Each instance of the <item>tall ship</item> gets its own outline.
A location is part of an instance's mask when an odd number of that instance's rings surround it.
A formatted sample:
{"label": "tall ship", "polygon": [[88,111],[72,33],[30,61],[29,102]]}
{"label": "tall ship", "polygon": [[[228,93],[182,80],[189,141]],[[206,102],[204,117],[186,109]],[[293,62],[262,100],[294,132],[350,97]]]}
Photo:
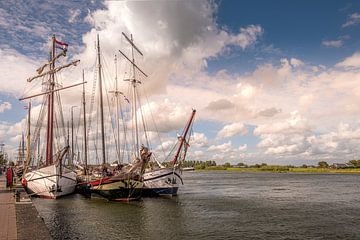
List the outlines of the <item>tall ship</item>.
{"label": "tall ship", "polygon": [[[144,78],[148,77],[135,60],[135,54],[144,56],[135,44],[132,35],[128,36],[122,33],[130,48],[130,56],[120,49],[119,53],[125,59],[125,66],[131,71],[125,70],[124,81],[128,82],[128,91],[126,95],[119,90],[117,72],[117,58],[115,54],[115,88],[109,91],[104,91],[110,80],[104,81],[102,65],[104,65],[100,48],[99,35],[97,39],[96,79],[94,80],[92,100],[96,98],[93,94],[97,93],[97,99],[96,114],[93,114],[95,105],[91,99],[89,117],[93,116],[97,119],[90,120],[86,124],[86,112],[83,113],[84,129],[84,169],[87,174],[78,177],[82,183],[78,187],[79,191],[89,196],[98,195],[112,201],[130,201],[139,199],[143,196],[148,197],[166,195],[176,195],[179,186],[182,182],[181,173],[181,164],[185,157],[189,145],[190,135],[196,111],[193,110],[182,134],[170,153],[172,157],[170,165],[166,166],[159,162],[151,148],[151,140],[149,136],[149,127],[144,111],[142,103],[147,97],[140,87]],[[91,125],[87,128],[95,129],[90,122],[96,122],[96,139],[91,156],[98,167],[88,169],[86,141],[88,132],[85,127]],[[150,131],[157,131],[158,137],[160,135],[155,126]],[[153,126],[157,125],[153,117]],[[83,92],[83,103],[86,101]],[[108,101],[113,98],[113,102]],[[159,138],[160,145],[162,140]]]}
{"label": "tall ship", "polygon": [[181,176],[182,174],[182,161],[185,161],[187,152],[189,146],[190,139],[190,135],[189,131],[192,127],[195,118],[196,110],[194,109],[191,114],[190,118],[187,123],[181,136],[178,137],[178,143],[172,148],[176,150],[174,157],[167,167],[163,166],[160,162],[155,161],[155,166],[149,167],[146,170],[143,176],[144,184],[143,193],[142,193],[144,197],[171,196],[176,196],[178,191],[179,185],[184,183]]}
{"label": "tall ship", "polygon": [[[26,159],[22,179],[22,183],[27,192],[32,195],[44,198],[56,199],[62,196],[70,194],[74,192],[76,184],[76,174],[71,167],[65,165],[64,158],[69,149],[66,139],[64,120],[60,92],[66,89],[80,85],[81,83],[65,87],[60,84],[56,74],[61,71],[69,67],[77,65],[80,60],[76,60],[60,66],[56,66],[56,62],[62,57],[66,56],[68,48],[68,44],[60,41],[53,34],[51,41],[50,60],[37,69],[37,75],[26,80],[38,87],[40,81],[43,92],[22,98],[19,100],[26,100],[38,97],[42,97],[39,114],[33,131],[29,128],[33,125],[30,123],[31,117],[31,106],[29,102],[28,113]],[[41,134],[43,137],[44,141],[40,141]]]}
{"label": "tall ship", "polygon": [[[108,154],[107,149],[110,144],[106,135],[106,125],[111,125],[112,120],[106,121],[104,111],[104,107],[105,103],[104,98],[104,85],[100,46],[99,35],[97,35],[97,70],[98,92],[98,110],[96,116],[100,116],[100,138],[100,146],[96,145],[94,157],[101,159],[101,167],[96,171],[89,172],[87,168],[87,159],[84,165],[87,173],[79,178],[82,183],[78,187],[79,191],[88,195],[88,196],[97,195],[112,201],[131,201],[140,199],[143,186],[143,175],[146,165],[149,161],[152,154],[147,146],[139,145],[136,105],[133,105],[132,116],[133,121],[134,143],[132,150],[128,152],[132,159],[131,163],[122,168],[118,168],[113,171],[109,171],[110,160],[118,159],[118,162],[123,161],[119,159],[119,145],[120,137],[119,133],[115,138],[116,148],[116,154]],[[138,82],[135,78],[135,70],[133,77],[129,80],[133,86],[133,99],[137,99],[135,89]],[[117,109],[116,119],[117,127],[119,127],[119,117],[118,100],[116,105]],[[117,96],[121,95],[117,88],[112,92]],[[131,61],[133,69],[138,68],[134,61]],[[96,151],[100,148],[100,154]],[[84,130],[85,136],[88,132]],[[133,44],[132,40],[127,39]],[[94,108],[91,105],[90,109]],[[107,105],[110,106],[108,101]]]}

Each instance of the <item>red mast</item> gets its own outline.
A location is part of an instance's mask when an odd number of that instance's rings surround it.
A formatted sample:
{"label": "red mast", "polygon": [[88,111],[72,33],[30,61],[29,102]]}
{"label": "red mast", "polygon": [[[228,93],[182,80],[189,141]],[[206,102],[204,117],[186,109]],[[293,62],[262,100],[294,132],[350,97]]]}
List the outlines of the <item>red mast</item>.
{"label": "red mast", "polygon": [[189,130],[194,118],[196,111],[197,110],[193,109],[191,116],[187,124],[184,129],[184,134],[185,135],[181,136],[180,145],[173,160],[173,165],[175,165],[178,159],[179,155],[184,143]]}
{"label": "red mast", "polygon": [[[54,87],[55,85],[54,72],[52,72],[50,76],[49,82],[50,86],[50,92],[48,96],[48,111],[47,126],[46,157],[46,165],[51,165],[53,162],[52,156],[53,154],[53,130],[54,110]],[[52,40],[52,47],[51,58],[50,71],[52,71],[55,69],[55,35],[53,35]]]}

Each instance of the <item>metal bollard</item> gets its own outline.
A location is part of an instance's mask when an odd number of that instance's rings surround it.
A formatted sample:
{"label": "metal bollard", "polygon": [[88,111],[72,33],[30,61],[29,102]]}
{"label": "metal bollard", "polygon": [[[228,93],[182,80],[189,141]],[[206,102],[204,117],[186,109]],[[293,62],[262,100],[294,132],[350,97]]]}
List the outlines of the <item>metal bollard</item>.
{"label": "metal bollard", "polygon": [[20,192],[17,190],[15,190],[15,200],[16,202],[20,202]]}

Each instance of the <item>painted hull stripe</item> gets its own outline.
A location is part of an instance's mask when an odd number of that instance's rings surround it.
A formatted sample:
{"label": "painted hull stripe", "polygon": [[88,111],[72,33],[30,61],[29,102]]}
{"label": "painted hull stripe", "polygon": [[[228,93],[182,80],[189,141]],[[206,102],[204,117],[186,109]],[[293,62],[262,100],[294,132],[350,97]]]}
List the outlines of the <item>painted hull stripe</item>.
{"label": "painted hull stripe", "polygon": [[122,179],[116,180],[106,179],[108,180],[104,180],[104,182],[102,182],[98,180],[91,182],[87,182],[87,184],[91,184],[93,186],[105,185],[114,183],[121,182],[129,180],[131,180],[135,182],[140,182],[140,181],[129,179]]}
{"label": "painted hull stripe", "polygon": [[173,172],[165,174],[150,178],[146,179],[144,179],[144,182],[160,178],[170,175],[174,175],[173,174],[180,178],[180,179],[183,184],[183,181],[181,177],[178,173],[174,172],[174,173]]}
{"label": "painted hull stripe", "polygon": [[[71,180],[75,182],[76,182],[76,179],[70,178],[63,175],[56,174],[54,175],[45,176],[41,177],[27,180],[27,182],[29,182],[42,179],[47,178],[48,178],[52,177],[57,176]],[[48,179],[51,181],[53,180]]]}

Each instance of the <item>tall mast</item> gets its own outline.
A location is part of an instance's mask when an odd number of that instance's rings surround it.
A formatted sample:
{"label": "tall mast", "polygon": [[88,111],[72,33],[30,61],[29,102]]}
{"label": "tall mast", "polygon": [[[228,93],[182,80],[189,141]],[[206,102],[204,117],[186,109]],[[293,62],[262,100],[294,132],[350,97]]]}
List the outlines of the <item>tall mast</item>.
{"label": "tall mast", "polygon": [[101,126],[102,145],[102,152],[103,162],[101,163],[105,164],[106,162],[106,158],[105,139],[104,121],[103,106],[103,102],[102,85],[101,70],[100,51],[99,35],[97,35],[97,45],[98,63],[98,68],[99,84],[100,102],[100,108]]}
{"label": "tall mast", "polygon": [[114,58],[115,64],[115,74],[116,96],[116,117],[117,135],[117,146],[118,152],[119,164],[120,162],[120,137],[119,120],[119,103],[118,88],[118,84],[117,67],[117,57],[115,54],[115,60]]}
{"label": "tall mast", "polygon": [[[67,147],[70,147],[70,125],[68,120],[67,123]],[[70,158],[71,151],[67,151],[67,155],[68,165],[71,165],[70,162],[71,161]]]}
{"label": "tall mast", "polygon": [[85,90],[85,86],[84,69],[83,72],[83,99],[82,100],[83,104],[83,116],[84,134],[84,160],[85,176],[87,173],[87,140],[86,131],[87,133],[86,126],[86,109]]}
{"label": "tall mast", "polygon": [[49,82],[49,90],[50,92],[48,96],[48,111],[47,126],[47,130],[46,151],[46,165],[50,165],[53,161],[52,157],[53,153],[53,132],[54,106],[54,89],[55,83],[54,74],[56,74],[52,71],[55,69],[55,35],[53,35],[52,40],[52,45],[50,70],[51,72]]}
{"label": "tall mast", "polygon": [[132,52],[133,72],[133,76],[132,80],[133,90],[132,94],[133,96],[133,110],[135,126],[135,156],[138,157],[139,157],[139,140],[138,133],[137,114],[137,108],[136,89],[136,83],[135,68],[134,64],[135,65],[134,53],[133,40],[132,34],[129,36],[132,38],[130,38],[132,45],[132,49],[131,47]]}
{"label": "tall mast", "polygon": [[24,162],[25,152],[25,146],[24,133],[22,133],[21,149],[21,153],[20,158],[22,162]]}
{"label": "tall mast", "polygon": [[68,165],[73,165],[74,163],[74,130],[73,115],[73,108],[77,106],[71,106],[71,164]]}
{"label": "tall mast", "polygon": [[[66,53],[68,44],[60,42],[56,40],[55,35],[53,35],[51,40],[52,42],[52,49],[51,49],[49,61],[36,70],[38,74],[35,76],[27,79],[28,82],[31,82],[36,79],[49,75],[48,88],[46,92],[44,92],[30,96],[20,98],[19,100],[23,100],[44,95],[48,96],[47,97],[47,106],[46,143],[46,148],[45,165],[47,166],[53,164],[53,158],[54,136],[54,93],[63,90],[82,84],[82,83],[55,89],[55,73],[71,66],[76,66],[80,60],[76,60],[69,63],[65,65],[55,68],[55,63],[58,58],[62,56],[66,56]],[[55,48],[56,44],[63,46],[63,51],[56,57],[56,50]],[[43,70],[49,65],[49,71],[43,73]]]}
{"label": "tall mast", "polygon": [[117,58],[116,54],[114,58],[115,70],[115,90],[113,91],[109,91],[109,93],[113,93],[115,97],[116,101],[116,117],[115,115],[116,124],[117,138],[115,139],[116,149],[116,154],[117,152],[119,162],[121,162],[120,153],[120,133],[119,114],[119,98],[121,94],[124,94],[118,90],[118,85],[117,66]]}
{"label": "tall mast", "polygon": [[115,54],[115,60],[114,58],[115,64],[115,85],[116,106],[116,118],[117,136],[117,149],[119,161],[119,163],[121,162],[120,155],[120,134],[119,117],[119,96],[120,92],[118,90],[118,84],[117,67],[117,57]]}
{"label": "tall mast", "polygon": [[181,136],[180,144],[175,156],[173,160],[173,166],[174,164],[174,167],[177,162],[180,152],[185,141],[189,130],[194,118],[196,111],[197,110],[193,109],[191,116],[186,126],[185,127],[183,136]]}
{"label": "tall mast", "polygon": [[30,136],[31,130],[30,132],[31,128],[30,130],[31,122],[31,103],[29,100],[28,107],[28,117],[27,126],[28,124],[27,131],[27,141],[26,146],[27,144],[26,151],[26,163],[29,163],[30,161],[30,155],[31,151],[30,144]]}
{"label": "tall mast", "polygon": [[132,64],[133,72],[133,74],[132,79],[126,79],[131,82],[133,87],[132,95],[133,101],[133,110],[132,108],[133,116],[133,127],[135,131],[134,143],[135,147],[135,156],[139,158],[139,138],[138,134],[137,115],[137,111],[136,113],[137,108],[136,83],[142,83],[138,80],[136,80],[135,68],[136,69],[146,77],[148,76],[136,65],[134,55],[134,48],[142,57],[143,55],[141,52],[136,46],[133,41],[132,33],[130,37],[130,39],[123,31],[122,33],[125,38],[131,45],[132,55],[132,59],[128,58],[120,49],[119,51],[122,55],[124,57]]}

